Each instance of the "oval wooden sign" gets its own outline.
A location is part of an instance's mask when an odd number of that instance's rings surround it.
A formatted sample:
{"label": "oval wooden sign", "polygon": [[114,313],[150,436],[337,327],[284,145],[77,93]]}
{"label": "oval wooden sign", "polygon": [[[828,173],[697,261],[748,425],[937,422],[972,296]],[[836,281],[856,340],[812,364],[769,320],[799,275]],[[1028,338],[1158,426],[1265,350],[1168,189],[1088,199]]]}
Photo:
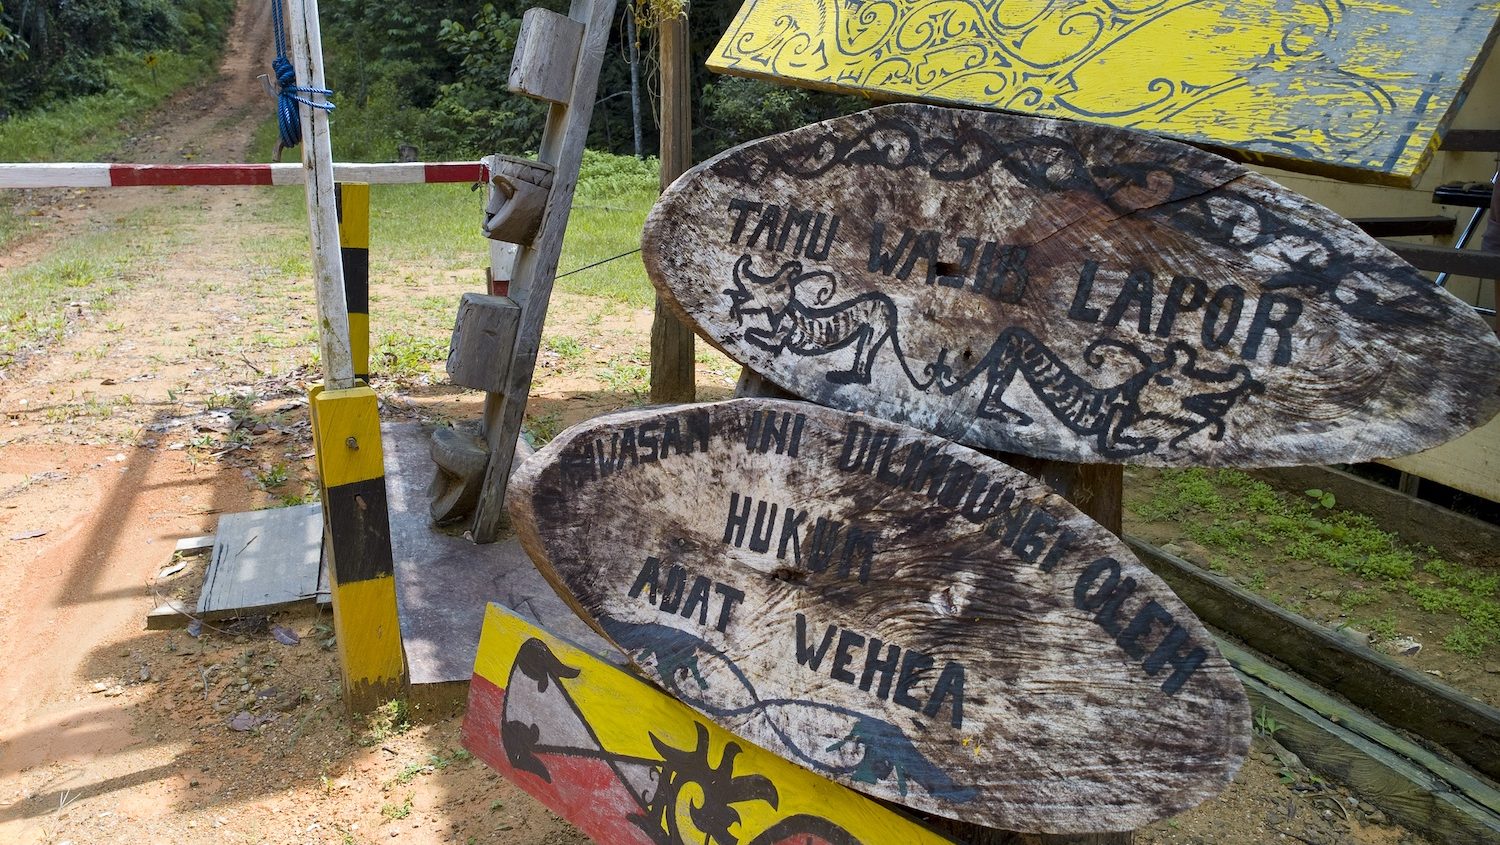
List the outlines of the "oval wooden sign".
{"label": "oval wooden sign", "polygon": [[1248,708],[1242,687],[1196,618],[1119,540],[1026,474],[976,452],[900,425],[798,402],[746,398],[723,403],[619,413],[569,429],[524,464],[512,480],[507,500],[522,543],[566,600],[661,687],[732,732],[854,789],[934,813],[1007,830],[1054,833],[1129,830],[1196,804],[1225,787],[1248,747]]}
{"label": "oval wooden sign", "polygon": [[1356,462],[1425,450],[1475,427],[1500,411],[1500,344],[1474,312],[1343,219],[1229,160],[1180,144],[1120,129],[918,105],[895,105],[798,129],[728,151],[688,172],[664,194],[646,223],[643,258],[656,287],[710,342],[782,387],[819,404],[877,415],[983,448],[1077,462],[1259,466]]}

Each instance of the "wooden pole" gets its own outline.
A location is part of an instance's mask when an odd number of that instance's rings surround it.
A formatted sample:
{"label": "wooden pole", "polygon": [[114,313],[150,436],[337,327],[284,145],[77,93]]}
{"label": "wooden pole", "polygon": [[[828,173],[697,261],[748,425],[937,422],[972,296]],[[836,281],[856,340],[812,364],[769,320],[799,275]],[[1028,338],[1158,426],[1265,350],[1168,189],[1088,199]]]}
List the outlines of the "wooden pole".
{"label": "wooden pole", "polygon": [[[344,293],[328,116],[326,111],[301,104],[299,108],[303,130],[302,156],[307,214],[311,230],[314,277],[317,304],[321,359],[326,390],[341,390],[355,387],[355,373],[349,336],[347,304]],[[313,88],[326,88],[319,23],[317,0],[287,0],[289,15],[288,26],[296,77],[303,86]]]}
{"label": "wooden pole", "polygon": [[528,248],[519,251],[510,285],[511,294],[523,307],[505,391],[487,395],[482,430],[491,453],[470,534],[476,543],[491,543],[498,538],[504,518],[504,498],[539,351],[542,330],[552,290],[588,130],[601,65],[615,8],[615,0],[572,0],[568,18],[584,27],[575,67],[570,68],[567,103],[552,102],[536,159],[554,168],[554,177],[540,234]]}
{"label": "wooden pole", "polygon": [[[338,210],[326,111],[300,105],[303,128],[302,152],[308,217],[311,231],[324,383],[310,392],[310,412],[324,512],[324,539],[345,708],[351,713],[365,713],[406,692],[407,675],[396,598],[377,397],[369,387],[356,383],[341,252]],[[290,38],[297,78],[304,87],[325,88],[317,0],[288,0]]]}
{"label": "wooden pole", "polygon": [[[658,31],[662,95],[662,110],[660,185],[663,190],[692,165],[691,114],[691,64],[689,58],[689,25],[686,13],[676,18],[663,18]],[[653,403],[693,402],[695,398],[694,335],[658,297],[652,327],[651,346],[650,399]]]}
{"label": "wooden pole", "polygon": [[640,81],[640,54],[639,33],[633,4],[626,4],[625,10],[627,29],[627,38],[629,43],[633,145],[635,157],[644,159],[644,148],[642,118],[642,103]]}

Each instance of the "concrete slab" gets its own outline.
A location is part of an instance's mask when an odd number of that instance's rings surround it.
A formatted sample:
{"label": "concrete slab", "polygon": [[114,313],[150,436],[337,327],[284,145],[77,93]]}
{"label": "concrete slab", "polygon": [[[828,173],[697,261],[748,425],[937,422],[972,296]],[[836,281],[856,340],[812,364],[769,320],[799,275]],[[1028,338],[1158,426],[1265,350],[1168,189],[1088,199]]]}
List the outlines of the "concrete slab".
{"label": "concrete slab", "polygon": [[496,602],[550,631],[614,662],[621,662],[618,652],[587,627],[563,602],[538,572],[512,534],[492,544],[478,545],[462,536],[463,524],[453,531],[431,527],[427,489],[436,469],[430,456],[430,429],[418,423],[386,423],[382,428],[400,621],[415,701],[435,705],[447,703],[456,694],[460,701],[472,673],[486,602]]}

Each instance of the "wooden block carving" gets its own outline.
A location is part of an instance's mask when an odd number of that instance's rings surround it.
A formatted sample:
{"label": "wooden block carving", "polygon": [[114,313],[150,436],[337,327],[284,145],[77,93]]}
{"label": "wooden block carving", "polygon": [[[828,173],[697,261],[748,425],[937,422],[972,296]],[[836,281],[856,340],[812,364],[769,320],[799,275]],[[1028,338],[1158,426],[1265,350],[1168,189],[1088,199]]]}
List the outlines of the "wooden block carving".
{"label": "wooden block carving", "polygon": [[454,384],[491,393],[501,391],[510,368],[521,309],[510,298],[470,292],[462,296],[450,345],[446,371]]}
{"label": "wooden block carving", "polygon": [[1492,0],[1409,0],[1294,3],[1271,0],[1186,0],[1125,4],[1103,0],[1026,4],[1015,0],[884,0],[876,4],[835,0],[747,0],[707,62],[710,69],[823,89],[1003,110],[1138,129],[1225,150],[1241,158],[1356,181],[1410,185],[1420,173],[1494,39],[1499,6]]}
{"label": "wooden block carving", "polygon": [[582,615],[662,688],[733,733],[852,788],[932,813],[1012,831],[1070,833],[1130,830],[1203,801],[1225,787],[1247,752],[1249,714],[1242,687],[1195,617],[1120,541],[1028,475],[972,450],[893,423],[785,400],[741,399],[717,404],[650,409],[607,416],[566,431],[515,472],[507,500],[519,537],[541,571]]}
{"label": "wooden block carving", "polygon": [[482,230],[486,238],[521,245],[530,245],[535,239],[542,224],[553,180],[553,167],[541,162],[501,155],[487,156],[484,161],[491,175]]}
{"label": "wooden block carving", "polygon": [[664,194],[646,223],[642,257],[657,288],[707,340],[778,385],[819,404],[881,416],[976,446],[1062,461],[1169,465],[1320,465],[1410,454],[1456,437],[1500,411],[1500,343],[1475,313],[1344,219],[1228,160],[1181,144],[1113,128],[920,105],[899,104],[809,126],[730,150],[686,173]]}
{"label": "wooden block carving", "polygon": [[491,604],[482,630],[461,738],[464,747],[602,845],[659,845],[664,842],[765,845],[941,845],[950,841],[873,801],[815,775],[727,733],[652,686]]}
{"label": "wooden block carving", "polygon": [[539,8],[531,8],[524,13],[510,70],[508,88],[514,93],[554,103],[567,104],[571,99],[579,50],[584,31],[584,24],[565,15]]}

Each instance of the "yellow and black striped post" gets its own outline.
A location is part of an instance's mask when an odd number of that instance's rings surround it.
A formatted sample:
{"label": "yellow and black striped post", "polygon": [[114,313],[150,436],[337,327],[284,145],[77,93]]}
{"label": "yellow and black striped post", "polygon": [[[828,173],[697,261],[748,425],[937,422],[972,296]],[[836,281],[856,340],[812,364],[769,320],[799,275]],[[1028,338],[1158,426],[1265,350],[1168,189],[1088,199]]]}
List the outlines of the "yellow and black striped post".
{"label": "yellow and black striped post", "polygon": [[376,395],[371,388],[361,385],[348,390],[327,390],[320,386],[311,389],[310,402],[317,462],[321,482],[325,530],[324,548],[328,569],[346,708],[353,713],[369,712],[387,700],[405,696],[407,674],[398,616],[381,436]]}
{"label": "yellow and black striped post", "polygon": [[369,263],[370,187],[368,183],[337,183],[335,188],[343,282],[348,314],[350,345],[356,378],[368,383],[370,370],[369,299]]}

